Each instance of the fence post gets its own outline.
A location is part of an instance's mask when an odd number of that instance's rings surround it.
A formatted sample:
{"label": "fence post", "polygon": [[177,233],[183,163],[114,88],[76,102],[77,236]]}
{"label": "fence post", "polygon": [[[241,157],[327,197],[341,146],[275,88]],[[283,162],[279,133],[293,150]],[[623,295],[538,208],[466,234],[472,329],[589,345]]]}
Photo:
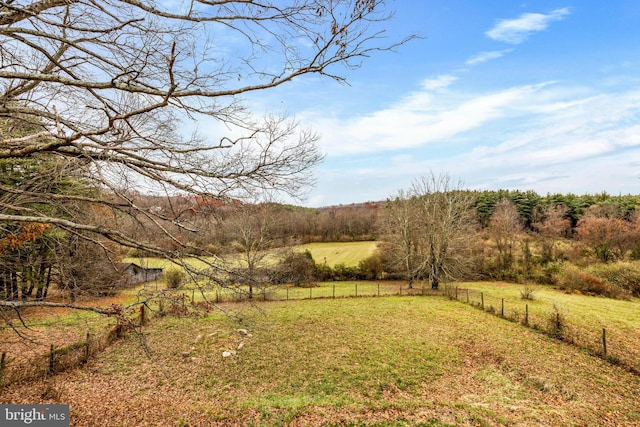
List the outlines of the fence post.
{"label": "fence post", "polygon": [[607,329],[603,328],[602,333],[603,355],[606,359],[607,355],[607,349],[606,334],[606,330]]}
{"label": "fence post", "polygon": [[289,289],[287,286],[286,291],[286,299],[288,302],[289,298]]}
{"label": "fence post", "polygon": [[380,283],[378,283],[377,286],[377,295],[380,296]]}
{"label": "fence post", "polygon": [[469,304],[469,290],[467,287],[466,292],[466,303]]}
{"label": "fence post", "polygon": [[50,346],[49,365],[48,375],[53,375],[54,371],[54,346],[52,343]]}
{"label": "fence post", "polygon": [[399,290],[399,295],[402,296],[402,285],[401,283]]}
{"label": "fence post", "polygon": [[525,325],[529,326],[529,315],[528,304],[526,304],[525,307]]}
{"label": "fence post", "polygon": [[501,301],[501,317],[504,317],[504,298],[502,298]]}
{"label": "fence post", "polygon": [[481,307],[483,311],[484,309],[484,295],[482,291],[481,293]]}
{"label": "fence post", "polygon": [[358,286],[356,281],[355,286],[355,295],[357,298],[358,294]]}
{"label": "fence post", "polygon": [[140,325],[141,327],[145,325],[146,323],[146,313],[145,306],[143,303],[140,307]]}
{"label": "fence post", "polygon": [[455,298],[457,302],[458,299],[458,288],[456,285],[455,290]]}
{"label": "fence post", "polygon": [[335,284],[333,284],[333,291],[332,295],[335,300]]}
{"label": "fence post", "polygon": [[4,376],[4,372],[6,361],[6,352],[2,352],[2,354],[0,360],[0,386],[2,386]]}

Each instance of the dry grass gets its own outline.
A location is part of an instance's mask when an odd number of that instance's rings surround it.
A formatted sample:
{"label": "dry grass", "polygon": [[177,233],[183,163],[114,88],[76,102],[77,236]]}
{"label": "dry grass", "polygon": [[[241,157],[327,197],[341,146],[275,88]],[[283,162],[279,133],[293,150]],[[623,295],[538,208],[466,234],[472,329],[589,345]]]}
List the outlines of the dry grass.
{"label": "dry grass", "polygon": [[484,295],[485,309],[498,313],[504,298],[505,317],[523,321],[527,305],[529,313],[529,324],[534,327],[544,329],[550,318],[557,310],[564,319],[565,327],[564,338],[597,353],[602,351],[602,331],[606,328],[607,344],[607,354],[612,361],[618,360],[631,367],[640,371],[640,312],[638,299],[621,300],[561,292],[549,286],[532,286],[535,290],[535,297],[533,301],[523,301],[520,296],[522,285],[499,282],[472,282],[459,284],[459,300],[466,302],[466,288],[471,290],[470,299],[472,304],[479,304],[481,291]]}
{"label": "dry grass", "polygon": [[357,266],[360,261],[372,255],[376,250],[379,242],[371,241],[357,242],[330,242],[312,243],[301,245],[295,248],[302,250],[309,250],[311,253],[316,263],[321,264],[325,263],[332,268],[339,263],[349,267]]}
{"label": "dry grass", "polygon": [[[146,335],[153,354],[148,359],[134,337],[120,342],[84,367],[46,380],[8,386],[0,392],[1,402],[24,403],[62,402],[71,404],[72,425],[142,426],[171,425],[207,426],[214,425],[537,425],[640,425],[637,393],[640,388],[640,378],[573,347],[459,303],[436,297],[392,297],[263,303],[253,307],[246,304],[225,306],[235,315],[210,314],[204,317],[154,319]],[[233,355],[223,358],[225,350]]]}

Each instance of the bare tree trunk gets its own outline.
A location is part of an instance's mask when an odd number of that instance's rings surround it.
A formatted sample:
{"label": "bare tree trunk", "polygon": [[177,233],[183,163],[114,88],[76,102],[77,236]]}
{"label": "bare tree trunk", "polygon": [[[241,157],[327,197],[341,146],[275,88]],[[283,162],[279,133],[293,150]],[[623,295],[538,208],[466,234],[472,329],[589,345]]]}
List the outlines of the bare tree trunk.
{"label": "bare tree trunk", "polygon": [[10,299],[14,301],[19,299],[18,281],[17,272],[15,269],[15,264],[14,264],[10,266],[9,278],[11,291],[10,289]]}

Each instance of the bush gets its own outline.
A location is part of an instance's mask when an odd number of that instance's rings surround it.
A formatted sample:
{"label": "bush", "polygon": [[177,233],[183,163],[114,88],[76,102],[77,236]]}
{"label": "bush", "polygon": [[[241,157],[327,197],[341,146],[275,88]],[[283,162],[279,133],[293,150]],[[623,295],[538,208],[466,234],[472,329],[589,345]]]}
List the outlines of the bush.
{"label": "bush", "polygon": [[606,278],[587,269],[583,269],[567,263],[560,274],[559,272],[557,281],[559,286],[564,289],[574,289],[587,294],[607,296],[613,298],[624,298],[625,292],[622,288],[611,283]]}
{"label": "bush", "polygon": [[590,273],[603,279],[616,288],[634,296],[640,296],[640,265],[635,263],[623,262],[618,262],[610,264],[603,264],[593,265],[587,269]]}
{"label": "bush", "polygon": [[353,280],[357,280],[361,278],[360,271],[357,267],[350,267],[343,264],[336,264],[333,269],[334,280],[340,281]]}
{"label": "bush", "polygon": [[566,327],[566,319],[564,314],[562,310],[554,303],[552,311],[549,314],[547,319],[548,329],[548,333],[553,337],[559,339],[563,339]]}
{"label": "bush", "polygon": [[304,252],[291,252],[287,253],[281,262],[272,269],[271,273],[270,282],[275,283],[291,283],[297,286],[310,283],[315,277],[316,266],[311,254],[308,250]]}
{"label": "bush", "polygon": [[335,280],[334,271],[329,265],[325,264],[316,264],[315,269],[315,276],[318,281],[331,281]]}
{"label": "bush", "polygon": [[523,288],[521,289],[520,293],[521,299],[526,300],[534,300],[534,296],[535,290],[533,286],[529,284],[525,284]]}
{"label": "bush", "polygon": [[384,270],[382,261],[379,255],[375,254],[359,262],[358,268],[360,272],[360,274],[364,280],[375,280],[381,278],[383,274]]}
{"label": "bush", "polygon": [[186,278],[186,274],[184,271],[177,269],[172,269],[164,272],[164,280],[168,288],[175,289],[179,288],[182,284]]}

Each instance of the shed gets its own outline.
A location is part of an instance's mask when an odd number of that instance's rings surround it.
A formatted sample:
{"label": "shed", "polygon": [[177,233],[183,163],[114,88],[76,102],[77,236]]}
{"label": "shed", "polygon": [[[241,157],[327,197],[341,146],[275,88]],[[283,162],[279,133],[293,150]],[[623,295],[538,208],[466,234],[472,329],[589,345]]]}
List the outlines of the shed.
{"label": "shed", "polygon": [[123,263],[119,266],[120,271],[126,274],[127,281],[131,284],[143,283],[146,282],[160,279],[163,274],[163,268],[150,268],[142,267],[135,263]]}

